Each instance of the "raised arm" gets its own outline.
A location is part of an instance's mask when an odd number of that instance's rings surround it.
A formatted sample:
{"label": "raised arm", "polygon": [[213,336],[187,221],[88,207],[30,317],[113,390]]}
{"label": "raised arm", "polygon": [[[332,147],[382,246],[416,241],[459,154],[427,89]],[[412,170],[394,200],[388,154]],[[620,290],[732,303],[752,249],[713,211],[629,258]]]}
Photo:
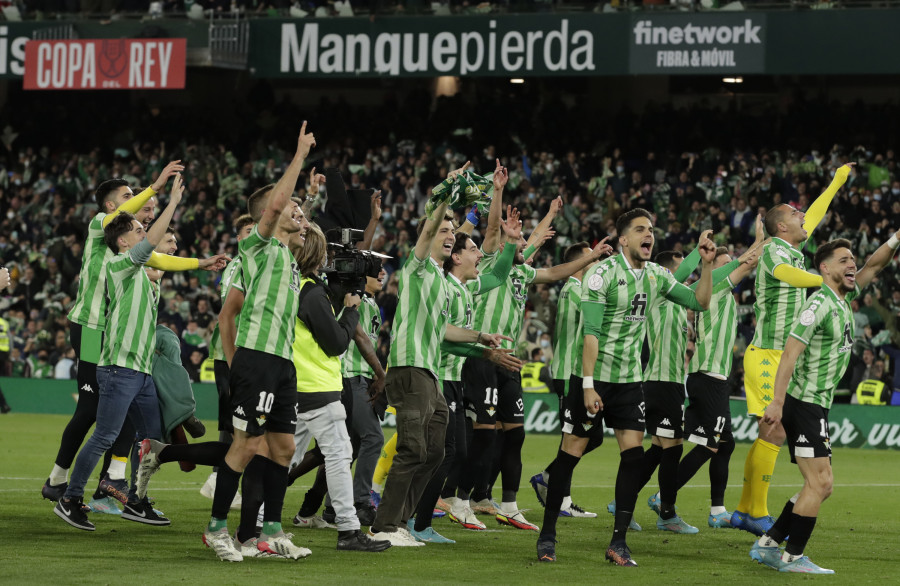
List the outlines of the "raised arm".
{"label": "raised arm", "polygon": [[174,175],[184,170],[184,166],[180,164],[180,159],[169,163],[161,172],[152,186],[144,190],[121,205],[112,213],[106,215],[103,219],[102,224],[104,227],[121,212],[127,212],[133,214],[137,213],[147,202],[150,198],[154,196],[164,188],[169,178]]}
{"label": "raised arm", "polygon": [[493,191],[487,225],[482,245],[482,251],[488,255],[493,254],[499,248],[501,241],[500,226],[502,218],[503,206],[503,193],[508,180],[508,172],[506,168],[501,165],[499,159],[496,159],[496,166],[493,177]]}
{"label": "raised arm", "polygon": [[527,241],[527,246],[534,246],[536,250],[543,244],[546,233],[550,230],[553,221],[563,207],[562,197],[558,197],[551,202],[548,212],[532,233]]}
{"label": "raised arm", "polygon": [[147,232],[146,240],[155,248],[162,240],[174,214],[175,210],[181,201],[184,188],[182,182],[182,178],[180,174],[176,174],[170,194],[169,203]]}
{"label": "raised arm", "polygon": [[275,231],[278,222],[278,218],[282,211],[288,204],[296,187],[296,183],[305,160],[311,149],[316,143],[314,135],[306,132],[307,121],[304,121],[301,127],[295,154],[292,160],[281,179],[275,185],[269,201],[258,225],[258,231],[261,237],[266,239],[271,238]]}
{"label": "raised arm", "polygon": [[809,207],[805,214],[804,224],[803,228],[807,231],[808,237],[810,237],[825,215],[829,206],[837,192],[845,183],[851,170],[855,163],[849,163],[838,168],[832,181],[828,187]]}
{"label": "raised arm", "polygon": [[359,245],[359,250],[371,250],[371,245],[382,214],[382,200],[381,191],[377,190],[371,195],[370,208],[370,219],[364,231],[363,238]]}
{"label": "raised arm", "polygon": [[889,264],[900,245],[900,231],[896,231],[886,243],[882,245],[870,256],[865,265],[856,275],[856,283],[860,288],[864,288],[871,283],[875,276]]}
{"label": "raised arm", "polygon": [[567,278],[596,261],[613,253],[613,248],[606,242],[609,237],[605,237],[593,248],[591,255],[585,255],[580,258],[573,261],[548,268],[540,269],[536,269],[536,276],[533,282],[537,284],[554,282]]}

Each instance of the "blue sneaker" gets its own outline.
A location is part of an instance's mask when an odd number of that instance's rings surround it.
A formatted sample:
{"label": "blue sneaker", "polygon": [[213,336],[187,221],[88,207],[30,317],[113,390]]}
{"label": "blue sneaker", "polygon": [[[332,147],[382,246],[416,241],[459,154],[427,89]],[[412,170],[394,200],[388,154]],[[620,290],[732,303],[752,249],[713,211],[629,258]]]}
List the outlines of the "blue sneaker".
{"label": "blue sneaker", "polygon": [[775,521],[773,517],[769,515],[757,518],[747,515],[741,518],[741,521],[739,525],[734,525],[734,522],[737,511],[731,520],[734,527],[751,533],[758,537],[762,536],[771,528]]}
{"label": "blue sneaker", "polygon": [[659,492],[658,492],[648,498],[647,503],[648,507],[651,508],[658,516],[660,513],[660,503]]}
{"label": "blue sneaker", "polygon": [[[636,531],[642,531],[641,526],[635,521],[633,515],[629,525],[629,530]],[[614,499],[607,506],[607,510],[609,514],[615,515],[616,511],[616,503]]]}
{"label": "blue sneaker", "polygon": [[447,513],[444,511],[436,508],[434,509],[433,510],[432,517],[433,519],[445,517]]}
{"label": "blue sneaker", "polygon": [[546,502],[548,487],[548,485],[544,477],[544,472],[540,472],[530,478],[530,482],[535,492],[538,501],[542,506],[546,506]]}
{"label": "blue sneaker", "polygon": [[424,543],[447,544],[452,544],[456,543],[455,541],[442,536],[433,529],[433,527],[429,527],[420,532],[415,530],[415,523],[413,519],[410,519],[407,524],[409,532],[416,541]]}
{"label": "blue sneaker", "polygon": [[802,557],[790,563],[782,562],[782,566],[778,570],[782,572],[808,573],[813,574],[835,574],[834,570],[822,568],[815,564],[806,556],[802,556]]}
{"label": "blue sneaker", "polygon": [[105,497],[101,499],[92,499],[87,505],[91,512],[96,513],[115,515],[121,515],[122,511],[117,506],[117,500],[110,497]]}
{"label": "blue sneaker", "polygon": [[665,520],[660,517],[657,520],[657,528],[660,530],[683,534],[695,534],[700,532],[697,528],[686,523],[677,514],[676,516]]}
{"label": "blue sneaker", "polygon": [[381,499],[380,493],[370,490],[370,502],[372,506],[376,509],[379,507]]}
{"label": "blue sneaker", "polygon": [[782,554],[782,550],[777,546],[766,547],[760,546],[757,541],[750,550],[749,555],[752,559],[763,565],[767,566],[776,570],[780,570],[784,563],[781,558]]}
{"label": "blue sneaker", "polygon": [[710,514],[708,518],[708,525],[713,528],[730,528],[732,527],[731,523],[732,513],[726,512],[721,513],[717,514]]}

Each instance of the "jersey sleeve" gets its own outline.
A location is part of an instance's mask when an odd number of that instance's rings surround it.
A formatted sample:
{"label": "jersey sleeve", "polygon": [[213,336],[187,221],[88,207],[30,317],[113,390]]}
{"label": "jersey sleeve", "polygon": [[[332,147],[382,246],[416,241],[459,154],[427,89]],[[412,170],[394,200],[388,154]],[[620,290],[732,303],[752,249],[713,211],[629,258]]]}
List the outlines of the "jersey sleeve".
{"label": "jersey sleeve", "polygon": [[531,284],[535,279],[537,275],[537,270],[531,266],[526,264],[522,264],[517,267],[522,277],[524,284],[527,285]]}
{"label": "jersey sleeve", "polygon": [[150,259],[154,251],[154,247],[146,238],[129,250],[126,256],[129,257],[134,265],[141,266],[147,263]]}
{"label": "jersey sleeve", "polygon": [[758,264],[758,269],[762,269],[766,273],[774,277],[774,271],[776,267],[782,264],[789,263],[790,254],[776,243],[770,243],[765,246],[761,257]]}
{"label": "jersey sleeve", "polygon": [[415,250],[413,247],[410,251],[409,255],[401,270],[402,273],[407,275],[414,274],[420,277],[424,276],[427,269],[427,266],[431,259],[430,254],[424,259],[418,259],[415,254]]}
{"label": "jersey sleeve", "polygon": [[234,271],[232,275],[231,282],[227,285],[229,286],[229,290],[233,288],[243,293],[245,292],[245,288],[243,280],[243,276],[241,262],[238,258],[235,263],[237,263]]}
{"label": "jersey sleeve", "polygon": [[648,264],[647,268],[653,271],[657,284],[657,288],[659,296],[667,296],[676,286],[680,284],[672,274],[667,270],[658,265],[652,265]]}
{"label": "jersey sleeve", "polygon": [[588,304],[605,304],[607,300],[607,294],[608,284],[600,270],[595,270],[586,275],[582,283],[580,298],[581,305],[585,306]]}
{"label": "jersey sleeve", "polygon": [[790,335],[808,346],[814,334],[830,311],[821,294],[815,294],[804,305],[799,315],[791,327]]}
{"label": "jersey sleeve", "polygon": [[854,285],[854,290],[846,294],[845,299],[848,303],[859,297],[861,293],[861,289],[857,282]]}

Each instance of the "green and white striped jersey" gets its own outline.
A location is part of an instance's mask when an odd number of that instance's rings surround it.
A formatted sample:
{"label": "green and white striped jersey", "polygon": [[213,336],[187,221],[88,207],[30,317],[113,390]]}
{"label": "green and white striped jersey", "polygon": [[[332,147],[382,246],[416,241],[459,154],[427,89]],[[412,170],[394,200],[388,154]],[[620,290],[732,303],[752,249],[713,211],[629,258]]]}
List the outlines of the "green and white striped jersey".
{"label": "green and white striped jersey", "polygon": [[[474,295],[478,287],[479,279],[472,280],[464,284],[450,272],[446,278],[448,285],[449,307],[449,323],[460,328],[472,329],[474,318],[473,311]],[[441,363],[438,375],[441,381],[461,381],[463,364],[466,358],[445,352],[441,352]]]}
{"label": "green and white striped jersey", "polygon": [[581,363],[583,343],[583,325],[581,315],[581,281],[574,277],[569,277],[559,294],[556,319],[553,340],[553,354],[550,365],[551,376],[555,379],[568,381],[573,374],[581,377]]}
{"label": "green and white striped jersey", "polygon": [[[499,287],[477,297],[475,301],[475,315],[473,328],[484,333],[497,333],[509,336],[514,342],[503,340],[501,347],[507,349],[515,349],[524,322],[524,310],[527,299],[527,289],[536,277],[536,269],[528,265],[522,264],[513,266],[508,276]],[[490,272],[498,259],[498,253],[484,256],[479,266],[479,270],[484,273]]]}
{"label": "green and white striped jersey", "polygon": [[98,366],[118,366],[150,374],[155,350],[156,327],[158,304],[157,292],[143,268],[153,252],[153,246],[145,239],[129,251],[115,255],[106,263],[104,281],[108,288],[109,300],[105,330],[106,337],[101,350]]}
{"label": "green and white striped jersey", "polygon": [[104,266],[107,261],[114,256],[104,240],[103,220],[107,213],[97,213],[89,223],[87,236],[84,247],[77,294],[74,304],[68,315],[68,319],[73,322],[92,329],[103,330],[106,324],[106,279],[107,275]]}
{"label": "green and white striped jersey", "polygon": [[785,263],[802,270],[806,268],[802,251],[782,239],[774,238],[765,246],[758,264],[755,285],[756,300],[754,306],[757,324],[751,344],[759,348],[768,349],[783,350],[791,326],[799,313],[805,297],[805,289],[794,287],[775,278],[773,273],[776,267]]}
{"label": "green and white striped jersey", "polygon": [[[372,296],[365,294],[358,308],[359,318],[359,324],[365,331],[372,345],[377,348],[378,344],[378,337],[382,322],[380,309]],[[348,348],[342,358],[342,377],[347,378],[358,376],[363,376],[370,379],[374,377],[374,372],[372,368],[364,358],[359,350],[356,342],[352,339]]]}
{"label": "green and white striped jersey", "polygon": [[801,401],[812,403],[830,410],[836,386],[843,376],[849,364],[854,336],[854,317],[849,302],[859,296],[859,285],[842,300],[826,284],[802,305],[798,318],[792,324],[790,335],[804,343],[806,347],[797,360],[791,379],[788,384],[787,393]]}
{"label": "green and white striped jersey", "polygon": [[441,268],[430,255],[423,259],[416,258],[414,248],[400,270],[399,285],[399,298],[391,334],[392,341],[388,361],[388,367],[416,367],[429,370],[436,378],[440,367],[441,343],[445,335],[449,314],[449,302],[448,285]]}
{"label": "green and white striped jersey", "polygon": [[649,324],[647,331],[650,351],[647,365],[644,371],[644,380],[681,383],[685,383],[686,373],[687,309],[659,295],[650,306],[649,317]]}
{"label": "green and white striped jersey", "polygon": [[245,300],[239,317],[236,347],[251,349],[271,354],[291,361],[295,322],[298,308],[299,282],[299,272],[288,247],[275,238],[263,239],[256,225],[251,234],[239,243],[241,258],[241,278],[245,288]]}
{"label": "green and white striped jersey", "polygon": [[[228,264],[223,271],[220,283],[220,298],[223,305],[228,294],[232,287],[244,293],[244,288],[242,283],[241,264],[240,254],[237,254]],[[220,335],[218,323],[216,323],[210,342],[211,352],[211,358],[214,360],[225,360],[224,352]],[[239,318],[236,317],[236,325]]]}
{"label": "green and white striped jersey", "polygon": [[727,278],[714,287],[708,311],[696,312],[694,321],[696,337],[695,350],[689,365],[689,372],[706,372],[720,375],[726,378],[730,376],[733,358],[733,349],[737,333],[736,303],[732,290],[736,286]]}
{"label": "green and white striped jersey", "polygon": [[[676,282],[670,273],[655,263],[647,262],[643,270],[635,271],[628,265],[623,254],[618,254],[590,267],[583,277],[581,295],[583,313],[587,311],[587,304],[598,304],[602,306],[602,323],[598,337],[598,356],[593,375],[594,380],[617,383],[639,382],[643,380],[640,357],[643,342],[647,327],[647,309],[659,296],[667,296],[676,288],[688,288]],[[585,335],[588,331],[588,324],[585,324]]]}

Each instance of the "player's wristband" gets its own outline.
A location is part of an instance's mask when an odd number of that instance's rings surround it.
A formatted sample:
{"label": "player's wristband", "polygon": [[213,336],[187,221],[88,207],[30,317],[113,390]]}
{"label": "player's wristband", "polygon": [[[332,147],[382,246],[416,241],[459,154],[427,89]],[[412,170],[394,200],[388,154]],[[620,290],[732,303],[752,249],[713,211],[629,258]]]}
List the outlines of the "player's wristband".
{"label": "player's wristband", "polygon": [[887,242],[888,246],[893,250],[897,250],[900,245],[900,239],[897,238],[896,233],[895,234],[890,237],[890,238]]}
{"label": "player's wristband", "polygon": [[582,386],[583,390],[588,388],[593,390],[594,386],[593,376],[586,376],[582,378],[583,383]]}

